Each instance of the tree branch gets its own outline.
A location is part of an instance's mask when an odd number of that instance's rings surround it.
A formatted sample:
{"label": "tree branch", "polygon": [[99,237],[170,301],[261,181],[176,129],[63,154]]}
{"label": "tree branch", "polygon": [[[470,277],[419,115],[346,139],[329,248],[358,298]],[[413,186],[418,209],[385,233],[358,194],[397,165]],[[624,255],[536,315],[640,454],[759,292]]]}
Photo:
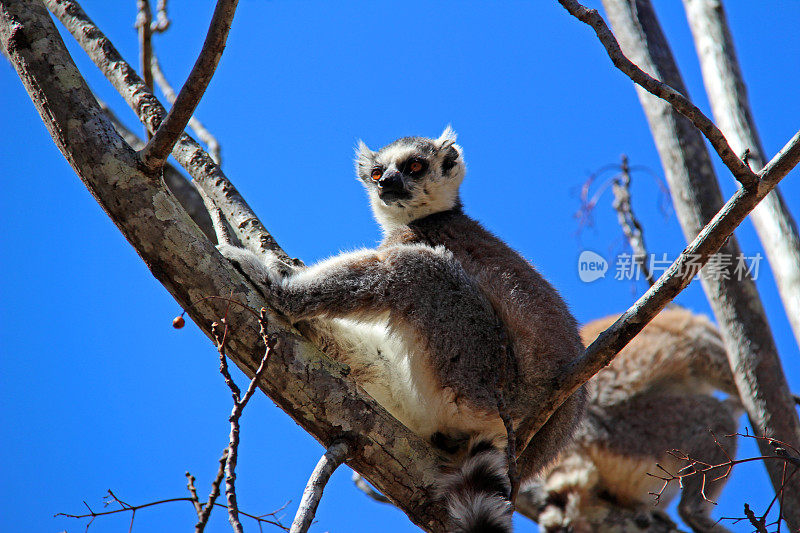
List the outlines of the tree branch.
{"label": "tree branch", "polygon": [[[144,124],[154,132],[166,114],[166,110],[138,76],[133,68],[124,60],[111,42],[91,20],[75,0],[43,0],[44,4],[72,35]],[[254,212],[219,167],[194,139],[183,133],[173,151],[173,156],[222,211],[244,247],[257,254],[274,253],[285,261],[295,264],[303,264],[288,256],[264,227]]]}
{"label": "tree branch", "polygon": [[[760,169],[765,162],[764,151],[751,113],[746,89],[722,3],[717,0],[684,0],[684,6],[694,39],[706,90],[716,120],[736,153],[747,154],[744,158],[751,168]],[[797,343],[800,347],[800,251],[800,237],[797,226],[778,187],[752,211],[751,217],[768,259],[790,324]]]}
{"label": "tree branch", "polygon": [[[208,147],[211,157],[217,165],[221,165],[221,147],[218,141],[196,116],[192,115],[188,123],[189,126],[196,136]],[[167,80],[161,68],[155,52],[152,53],[152,69],[154,80],[170,104],[174,104],[177,97],[172,87]]]}
{"label": "tree branch", "polygon": [[[141,77],[146,86],[151,90],[153,89],[152,56],[152,15],[149,0],[137,0],[137,14],[135,26],[137,28],[139,41],[139,53]],[[147,139],[151,139],[150,131],[146,131]]]}
{"label": "tree branch", "polygon": [[320,459],[313,471],[306,486],[297,512],[290,530],[291,533],[306,533],[313,520],[324,489],[333,472],[344,462],[350,449],[345,441],[337,441],[331,445]]}
{"label": "tree branch", "polygon": [[[223,51],[238,2],[238,0],[218,0],[206,38],[198,58],[169,112],[157,129],[153,137],[141,152],[140,156],[144,164],[150,168],[158,168],[163,165],[191,118],[215,71]],[[149,35],[150,27],[148,23],[145,32]]]}
{"label": "tree branch", "polygon": [[707,117],[693,104],[676,89],[654,78],[628,59],[623,53],[609,28],[596,10],[588,9],[575,0],[557,0],[573,16],[593,28],[615,66],[648,92],[668,102],[679,112],[691,121],[704,135],[720,156],[723,162],[742,185],[747,188],[755,186],[757,178],[755,174],[738,156],[732,149],[722,133],[711,120]]}
{"label": "tree branch", "polygon": [[[163,166],[163,177],[169,189],[197,225],[212,242],[216,243],[217,239],[211,217],[213,213],[207,208],[201,195],[202,190],[196,189],[188,179],[173,165],[168,162]],[[98,99],[98,103],[123,139],[135,150],[139,150],[145,146],[145,142],[123,124],[106,103]]]}

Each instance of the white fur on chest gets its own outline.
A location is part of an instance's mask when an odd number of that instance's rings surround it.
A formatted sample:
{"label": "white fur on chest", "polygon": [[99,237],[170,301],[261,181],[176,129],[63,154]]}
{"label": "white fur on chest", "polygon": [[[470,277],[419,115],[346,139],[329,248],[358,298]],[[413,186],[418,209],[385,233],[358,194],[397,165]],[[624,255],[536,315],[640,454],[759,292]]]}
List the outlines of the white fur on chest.
{"label": "white fur on chest", "polygon": [[364,378],[357,381],[361,387],[397,419],[417,434],[427,437],[438,431],[490,434],[494,437],[499,433],[503,435],[502,422],[497,418],[478,413],[456,402],[453,393],[439,384],[427,364],[427,359],[422,347],[414,344],[413,340],[391,332],[388,326],[388,316],[384,315],[369,321],[345,318],[331,319],[329,326],[341,349],[343,361]]}

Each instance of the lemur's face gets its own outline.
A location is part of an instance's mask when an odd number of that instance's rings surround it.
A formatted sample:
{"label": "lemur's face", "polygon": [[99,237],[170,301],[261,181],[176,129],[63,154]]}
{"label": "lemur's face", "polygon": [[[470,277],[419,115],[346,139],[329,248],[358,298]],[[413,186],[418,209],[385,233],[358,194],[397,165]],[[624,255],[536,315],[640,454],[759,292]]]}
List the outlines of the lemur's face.
{"label": "lemur's face", "polygon": [[448,127],[438,139],[407,137],[400,139],[373,153],[364,143],[359,143],[356,160],[356,172],[368,192],[373,210],[379,223],[387,230],[434,213],[451,209],[459,204],[458,190],[465,173],[465,169],[460,147],[455,144],[456,134]]}

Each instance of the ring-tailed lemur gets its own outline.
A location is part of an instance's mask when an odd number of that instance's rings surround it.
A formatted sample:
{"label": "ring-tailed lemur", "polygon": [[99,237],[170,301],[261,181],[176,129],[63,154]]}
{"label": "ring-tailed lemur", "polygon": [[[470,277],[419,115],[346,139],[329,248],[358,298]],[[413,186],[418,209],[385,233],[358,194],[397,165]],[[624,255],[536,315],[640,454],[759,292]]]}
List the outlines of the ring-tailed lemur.
{"label": "ring-tailed lemur", "polygon": [[[735,432],[741,407],[722,341],[717,330],[707,318],[682,309],[670,309],[662,312],[629,343],[610,364],[590,380],[587,414],[572,443],[539,481],[522,491],[520,506],[530,515],[537,515],[542,532],[591,533],[601,531],[618,531],[619,524],[609,512],[613,508],[629,509],[646,518],[653,509],[654,497],[663,487],[663,481],[647,474],[664,475],[656,463],[675,475],[689,464],[670,454],[670,450],[680,450],[692,458],[711,465],[723,463],[735,455],[736,439],[728,436]],[[682,520],[696,532],[720,533],[728,530],[710,518],[711,500],[716,500],[725,483],[723,467],[707,473],[684,478],[678,510]],[[619,317],[613,316],[588,323],[581,331],[587,345]],[[660,504],[665,505],[676,496],[679,483],[674,480],[661,495]],[[715,389],[727,393],[729,398],[723,401],[713,397]],[[713,432],[723,449],[715,441],[709,430]]]}
{"label": "ring-tailed lemur", "polygon": [[219,250],[250,276],[268,284],[271,303],[294,321],[313,320],[325,326],[337,345],[333,355],[349,365],[362,388],[405,425],[451,455],[461,468],[441,478],[441,491],[449,506],[455,531],[511,531],[510,488],[506,457],[507,432],[498,406],[502,404],[513,425],[519,472],[523,479],[543,469],[568,442],[584,411],[585,389],[578,389],[534,436],[529,428],[538,408],[553,394],[554,378],[583,351],[576,323],[562,299],[525,259],[463,212],[458,191],[466,170],[455,133],[448,127],[438,139],[404,137],[375,152],[359,142],[356,160],[356,173],[367,191],[373,211],[385,235],[380,247],[342,254],[308,268],[293,269],[273,258],[260,259],[254,254],[232,246],[221,245]]}

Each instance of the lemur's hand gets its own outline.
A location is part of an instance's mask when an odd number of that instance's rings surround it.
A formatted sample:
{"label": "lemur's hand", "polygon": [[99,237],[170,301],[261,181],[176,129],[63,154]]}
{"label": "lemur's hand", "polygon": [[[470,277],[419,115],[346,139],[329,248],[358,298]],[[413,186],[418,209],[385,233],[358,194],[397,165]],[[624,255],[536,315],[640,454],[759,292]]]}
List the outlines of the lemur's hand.
{"label": "lemur's hand", "polygon": [[238,267],[245,276],[268,289],[272,292],[281,286],[285,279],[292,274],[294,268],[286,264],[273,254],[267,254],[259,256],[251,251],[228,244],[218,244],[217,249],[225,258]]}

